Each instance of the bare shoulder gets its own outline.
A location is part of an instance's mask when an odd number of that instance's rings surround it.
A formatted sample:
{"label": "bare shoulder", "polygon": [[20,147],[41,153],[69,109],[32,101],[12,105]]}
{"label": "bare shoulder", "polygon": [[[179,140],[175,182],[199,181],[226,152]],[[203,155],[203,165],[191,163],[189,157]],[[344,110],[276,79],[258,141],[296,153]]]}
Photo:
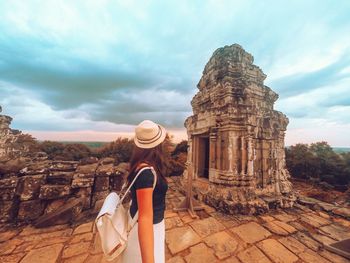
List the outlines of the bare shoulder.
{"label": "bare shoulder", "polygon": [[138,171],[139,170],[143,168],[150,167],[152,166],[147,163],[140,163],[137,167]]}

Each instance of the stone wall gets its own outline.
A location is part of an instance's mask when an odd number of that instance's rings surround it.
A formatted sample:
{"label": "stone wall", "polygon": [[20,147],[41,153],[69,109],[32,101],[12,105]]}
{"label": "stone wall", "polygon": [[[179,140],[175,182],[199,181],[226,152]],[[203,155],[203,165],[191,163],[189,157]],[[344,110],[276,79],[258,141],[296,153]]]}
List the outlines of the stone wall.
{"label": "stone wall", "polygon": [[0,181],[0,222],[33,222],[41,226],[70,222],[87,215],[97,212],[101,206],[104,199],[111,190],[119,191],[124,181],[128,164],[122,163],[116,165],[113,158],[107,158],[100,160],[91,157],[83,162],[65,161],[51,161],[42,156],[40,160],[36,160],[32,161],[17,173],[6,174]]}
{"label": "stone wall", "polygon": [[70,222],[91,214],[97,213],[105,198],[111,190],[119,191],[126,178],[128,163],[116,163],[113,158],[98,159],[91,157],[80,162],[70,161],[54,161],[48,160],[47,154],[43,152],[31,152],[27,146],[20,141],[20,136],[24,136],[20,131],[10,129],[11,117],[4,115],[0,115],[0,223],[32,222],[39,226],[43,226]]}

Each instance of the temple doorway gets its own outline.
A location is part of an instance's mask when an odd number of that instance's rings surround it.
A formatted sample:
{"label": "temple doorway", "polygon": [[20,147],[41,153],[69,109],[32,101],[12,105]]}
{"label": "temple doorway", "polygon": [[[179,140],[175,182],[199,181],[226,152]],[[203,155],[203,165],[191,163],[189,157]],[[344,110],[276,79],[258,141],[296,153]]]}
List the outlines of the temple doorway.
{"label": "temple doorway", "polygon": [[205,178],[209,179],[209,137],[207,136],[200,136],[198,139],[198,153],[197,151],[198,157],[197,161],[198,173],[198,177]]}

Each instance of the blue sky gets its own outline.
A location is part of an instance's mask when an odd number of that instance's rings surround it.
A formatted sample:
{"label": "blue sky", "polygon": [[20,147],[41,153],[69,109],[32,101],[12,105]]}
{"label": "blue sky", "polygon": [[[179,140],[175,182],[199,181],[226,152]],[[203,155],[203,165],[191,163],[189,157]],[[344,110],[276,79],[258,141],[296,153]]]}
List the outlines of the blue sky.
{"label": "blue sky", "polygon": [[197,90],[196,86],[206,63],[214,51],[221,46],[237,43],[254,56],[255,62],[268,76],[265,83],[280,95],[275,107],[290,118],[285,144],[325,140],[335,146],[350,146],[350,50],[350,1],[183,1],[47,1],[0,1],[0,100],[4,113],[14,117],[13,127],[30,133],[40,139],[89,140],[111,140],[119,134],[131,134],[135,124],[144,119],[150,119],[160,122],[179,138],[185,136],[183,122],[191,113],[190,101]]}

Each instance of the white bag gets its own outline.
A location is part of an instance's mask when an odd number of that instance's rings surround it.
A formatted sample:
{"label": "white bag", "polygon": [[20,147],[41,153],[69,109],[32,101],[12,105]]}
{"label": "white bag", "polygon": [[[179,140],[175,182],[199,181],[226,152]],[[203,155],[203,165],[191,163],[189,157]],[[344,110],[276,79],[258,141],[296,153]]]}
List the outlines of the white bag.
{"label": "white bag", "polygon": [[151,169],[154,176],[153,190],[155,187],[157,178],[156,173],[153,167],[143,167],[137,174],[124,194],[120,200],[118,193],[112,192],[107,196],[99,213],[95,221],[95,224],[99,233],[101,240],[102,249],[107,260],[111,261],[120,255],[125,249],[127,245],[127,241],[129,232],[136,222],[138,218],[138,210],[134,217],[129,223],[129,212],[122,203],[124,199],[128,193],[139,175],[146,169]]}

